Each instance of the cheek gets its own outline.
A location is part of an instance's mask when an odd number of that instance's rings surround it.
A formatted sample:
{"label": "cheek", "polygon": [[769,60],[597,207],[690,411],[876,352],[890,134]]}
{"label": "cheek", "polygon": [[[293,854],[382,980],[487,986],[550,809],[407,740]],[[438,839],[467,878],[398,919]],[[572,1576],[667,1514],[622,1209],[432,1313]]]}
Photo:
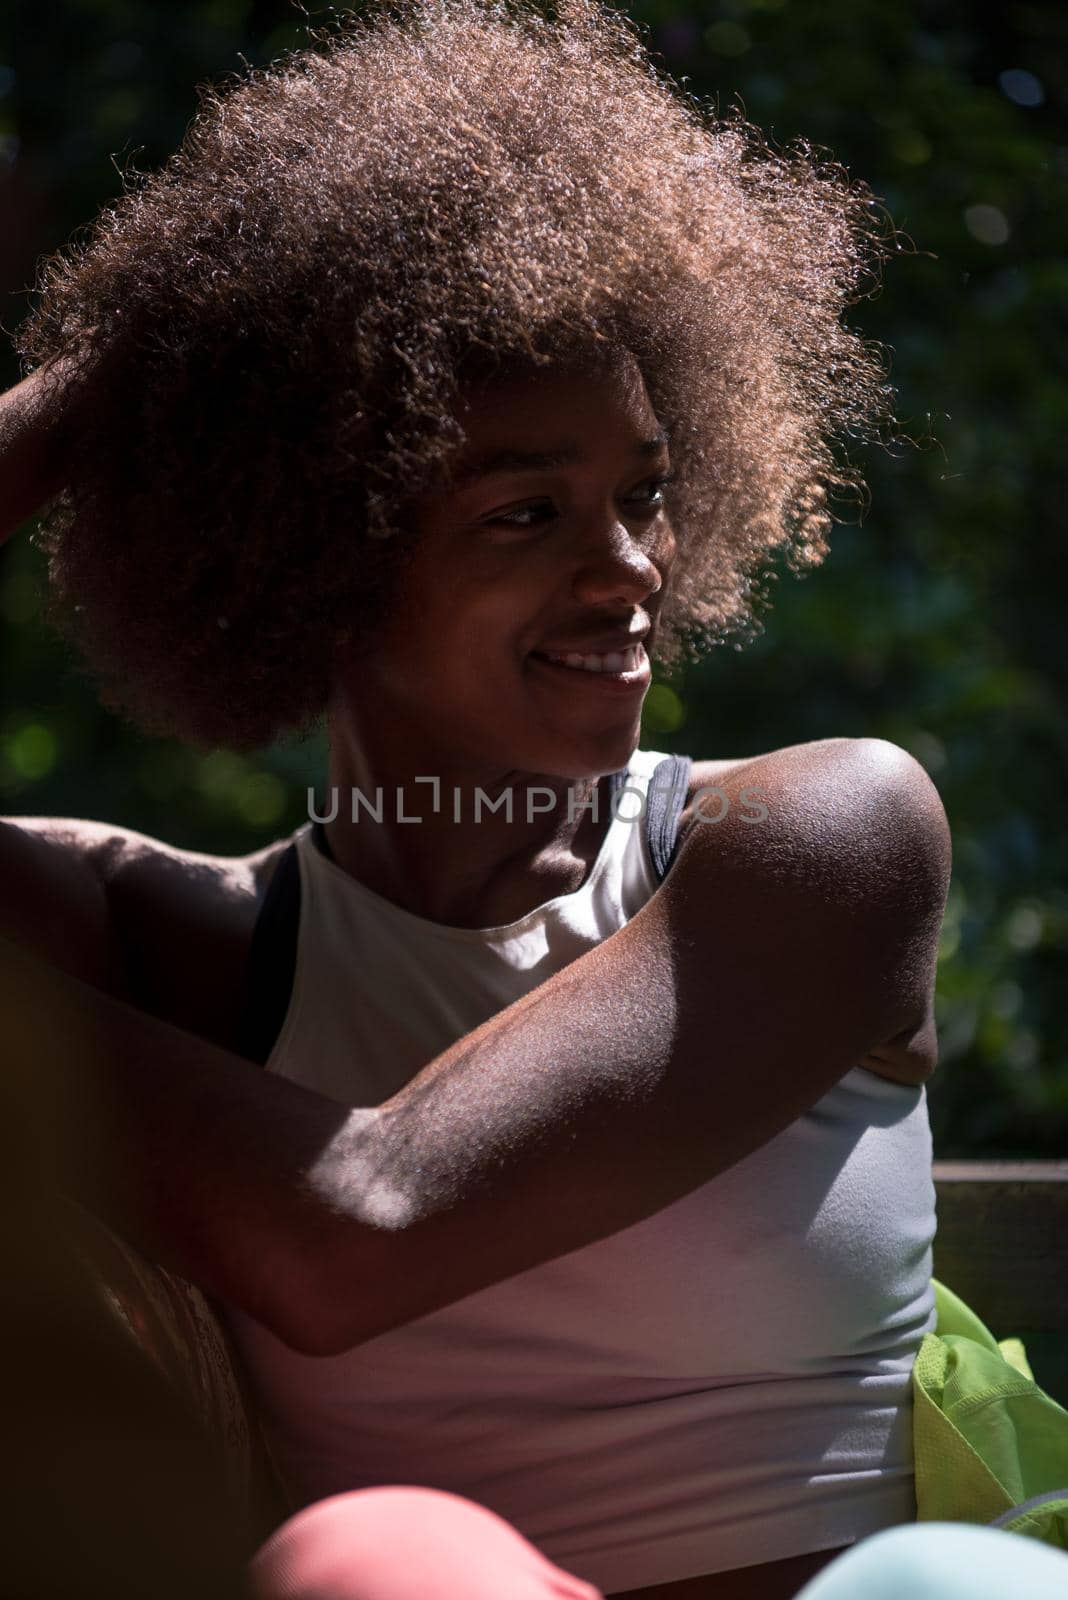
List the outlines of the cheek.
{"label": "cheek", "polygon": [[408,610],[403,628],[392,629],[378,656],[373,675],[389,694],[408,703],[437,706],[443,716],[451,706],[489,705],[499,698],[512,678],[520,675],[524,650],[510,610],[490,602],[488,596],[476,605],[469,595],[457,595],[450,605],[441,595],[433,609]]}
{"label": "cheek", "polygon": [[451,659],[488,672],[503,670],[508,661],[519,662],[529,645],[533,618],[537,611],[537,587],[535,583],[481,584],[473,577],[471,582],[455,588],[447,595],[440,596],[431,627],[436,637],[447,640]]}
{"label": "cheek", "polygon": [[383,665],[388,660],[391,679],[408,687],[421,680],[425,696],[438,699],[433,680],[444,690],[447,684],[478,677],[485,693],[513,669],[520,672],[526,652],[535,647],[540,636],[536,620],[542,612],[554,610],[550,597],[556,577],[516,552],[473,541],[458,549],[454,540],[429,540],[408,568],[392,599],[390,620],[380,637]]}

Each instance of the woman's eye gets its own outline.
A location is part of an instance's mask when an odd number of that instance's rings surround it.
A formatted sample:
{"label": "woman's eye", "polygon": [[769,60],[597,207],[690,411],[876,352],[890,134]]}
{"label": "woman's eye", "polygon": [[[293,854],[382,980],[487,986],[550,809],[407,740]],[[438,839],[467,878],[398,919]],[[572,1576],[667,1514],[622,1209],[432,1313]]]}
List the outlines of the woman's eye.
{"label": "woman's eye", "polygon": [[[541,500],[518,508],[510,512],[499,513],[487,519],[490,525],[522,530],[538,527],[546,518],[556,515],[556,509],[551,500]],[[664,489],[675,480],[676,474],[668,473],[649,480],[627,497],[627,504],[635,504],[654,513],[664,508],[665,502]]]}
{"label": "woman's eye", "polygon": [[523,520],[529,516],[552,514],[554,510],[551,502],[539,502],[535,504],[522,507],[512,512],[498,514],[489,519],[492,525],[523,529],[537,524]]}
{"label": "woman's eye", "polygon": [[641,487],[648,492],[648,498],[643,498],[643,503],[654,509],[662,509],[666,502],[664,491],[668,485],[675,481],[677,476],[676,472],[669,472],[651,480]]}

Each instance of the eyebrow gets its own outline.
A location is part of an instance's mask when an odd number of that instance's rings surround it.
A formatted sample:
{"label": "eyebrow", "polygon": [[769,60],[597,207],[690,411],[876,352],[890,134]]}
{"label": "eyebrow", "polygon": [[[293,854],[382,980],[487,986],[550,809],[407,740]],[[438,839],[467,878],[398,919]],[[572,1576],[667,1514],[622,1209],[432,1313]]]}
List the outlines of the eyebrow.
{"label": "eyebrow", "polygon": [[[572,444],[564,444],[558,450],[537,452],[507,449],[486,454],[473,458],[454,471],[452,481],[454,487],[465,487],[477,480],[488,476],[527,471],[552,471],[578,463],[585,459],[578,447]],[[670,444],[669,435],[661,430],[657,435],[637,442],[630,453],[636,458],[645,459],[653,457]]]}

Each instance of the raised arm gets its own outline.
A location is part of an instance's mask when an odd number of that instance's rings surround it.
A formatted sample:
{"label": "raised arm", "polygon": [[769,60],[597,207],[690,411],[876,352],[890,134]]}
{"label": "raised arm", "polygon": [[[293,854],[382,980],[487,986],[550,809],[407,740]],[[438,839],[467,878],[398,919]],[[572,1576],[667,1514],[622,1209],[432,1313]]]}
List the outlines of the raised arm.
{"label": "raised arm", "polygon": [[[665,884],[623,929],[446,1051],[379,1110],[349,1110],[135,1010],[6,946],[0,960],[0,1004],[26,1021],[10,1043],[12,1057],[68,1116],[62,1160],[72,1189],[157,1259],[256,1316],[296,1349],[332,1354],[531,1266],[641,1220],[739,1161],[809,1109],[848,1070],[898,1040],[927,1041],[918,1056],[933,1067],[932,1005],[935,955],[950,870],[948,829],[937,793],[917,763],[889,743],[862,740],[820,742],[759,759],[770,818],[759,827],[730,822],[693,827]],[[756,781],[750,763],[735,770],[726,786]]]}
{"label": "raised arm", "polygon": [[0,545],[30,516],[55,496],[63,486],[70,432],[78,402],[61,370],[38,369],[0,396]]}

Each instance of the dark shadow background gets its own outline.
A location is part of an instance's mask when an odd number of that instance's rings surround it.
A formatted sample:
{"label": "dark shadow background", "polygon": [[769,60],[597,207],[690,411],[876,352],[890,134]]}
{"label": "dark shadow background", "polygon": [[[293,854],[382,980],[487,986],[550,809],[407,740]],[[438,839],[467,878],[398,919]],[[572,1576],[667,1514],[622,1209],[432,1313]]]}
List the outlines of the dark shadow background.
{"label": "dark shadow background", "polygon": [[[782,571],[762,635],[740,652],[727,647],[650,692],[644,744],[703,756],[744,755],[828,735],[881,735],[910,749],[939,785],[953,829],[956,859],[938,979],[942,1066],[929,1091],[938,1155],[1054,1156],[1068,1147],[1068,1024],[1063,998],[1068,925],[1064,609],[1064,451],[1068,389],[1063,363],[1068,285],[1064,220],[1068,210],[1068,12],[1053,0],[976,9],[960,0],[725,0],[717,5],[634,0],[629,11],[650,28],[653,47],[695,96],[735,102],[781,143],[803,134],[870,183],[912,243],[887,267],[884,292],[855,308],[853,323],[892,348],[900,415],[916,445],[863,452],[873,497],[862,523],[838,528],[825,567],[801,581]],[[188,0],[174,8],[125,0],[16,0],[0,28],[0,321],[10,333],[27,311],[37,264],[121,189],[121,167],[153,168],[173,150],[196,107],[195,84],[274,58],[334,14],[275,0]],[[254,759],[145,738],[98,707],[91,687],[38,622],[41,563],[25,528],[0,556],[0,812],[104,817],[190,847],[245,852],[295,827],[306,815],[306,785],[322,781],[322,741],[264,751]],[[19,369],[5,340],[0,383],[15,382]]]}

